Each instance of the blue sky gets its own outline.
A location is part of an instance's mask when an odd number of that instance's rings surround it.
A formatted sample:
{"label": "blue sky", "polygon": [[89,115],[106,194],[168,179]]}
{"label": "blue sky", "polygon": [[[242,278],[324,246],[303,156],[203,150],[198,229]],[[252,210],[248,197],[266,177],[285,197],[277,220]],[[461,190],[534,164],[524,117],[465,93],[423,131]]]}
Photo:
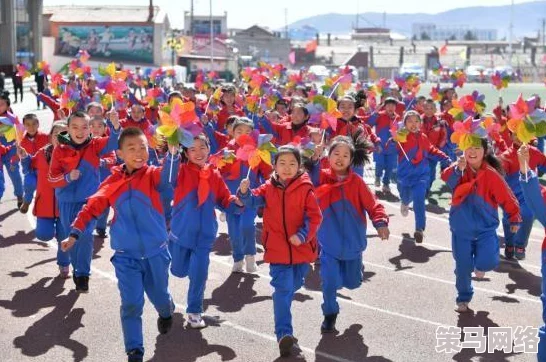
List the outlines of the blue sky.
{"label": "blue sky", "polygon": [[[414,13],[418,12],[427,13],[436,13],[455,8],[470,6],[492,6],[509,5],[511,0],[460,0],[449,2],[437,0],[404,1],[400,0],[267,0],[212,0],[214,14],[223,14],[226,10],[228,14],[228,28],[245,28],[257,24],[275,29],[283,27],[285,23],[285,9],[287,9],[288,23],[314,15],[329,13],[356,14],[357,10],[361,12]],[[175,27],[183,27],[183,12],[190,9],[190,0],[154,0],[154,4],[163,8],[168,11],[171,22]],[[44,0],[44,5],[106,5],[114,3],[118,5],[149,5],[149,0],[109,0]],[[195,14],[209,14],[209,0],[194,0]],[[530,2],[514,0],[515,3]]]}

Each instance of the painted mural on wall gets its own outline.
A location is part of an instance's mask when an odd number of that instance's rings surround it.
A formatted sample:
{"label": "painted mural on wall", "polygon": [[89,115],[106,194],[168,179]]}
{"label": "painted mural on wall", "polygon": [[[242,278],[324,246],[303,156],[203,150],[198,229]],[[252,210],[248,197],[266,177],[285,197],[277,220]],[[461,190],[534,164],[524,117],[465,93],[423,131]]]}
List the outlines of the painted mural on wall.
{"label": "painted mural on wall", "polygon": [[94,58],[102,58],[114,61],[122,61],[144,63],[153,63],[153,27],[149,26],[65,26],[59,25],[59,34],[56,41],[56,55],[62,55],[73,56],[80,50],[85,50]]}

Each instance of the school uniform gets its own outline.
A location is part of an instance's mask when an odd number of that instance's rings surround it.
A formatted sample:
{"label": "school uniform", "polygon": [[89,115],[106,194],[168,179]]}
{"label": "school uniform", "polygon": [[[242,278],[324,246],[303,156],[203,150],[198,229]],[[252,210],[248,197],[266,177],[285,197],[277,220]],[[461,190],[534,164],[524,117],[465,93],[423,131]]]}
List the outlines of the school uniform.
{"label": "school uniform", "polygon": [[[441,150],[445,149],[447,144],[447,126],[444,122],[434,115],[430,117],[423,116],[422,117],[422,125],[421,130],[427,137],[432,145],[438,149]],[[436,177],[436,172],[438,161],[434,159],[430,159],[429,162],[430,173],[428,189],[427,190],[429,191]]]}
{"label": "school uniform", "polygon": [[[49,144],[49,135],[39,131],[32,137],[27,133],[25,132],[20,142],[20,147],[24,149],[28,155],[35,155],[39,149]],[[26,174],[23,166],[24,183],[23,181],[24,191],[24,202],[30,204],[34,196],[34,193],[36,189],[37,179],[36,173],[32,170],[29,169]]]}
{"label": "school uniform", "polygon": [[387,141],[391,138],[390,129],[394,123],[399,121],[399,115],[395,113],[391,115],[388,114],[384,111],[380,111],[371,115],[367,122],[371,126],[375,127],[375,133],[381,140],[381,150],[374,151],[375,173],[376,180],[382,178],[382,182],[384,186],[388,186],[392,178],[396,168],[397,162],[395,145]]}
{"label": "school uniform", "polygon": [[[101,156],[100,160],[99,177],[99,184],[103,182],[106,178],[110,176],[111,172],[111,168],[117,164],[117,157],[114,150],[108,154]],[[97,219],[96,226],[96,230],[106,230],[107,224],[110,208],[107,208],[101,216]]]}

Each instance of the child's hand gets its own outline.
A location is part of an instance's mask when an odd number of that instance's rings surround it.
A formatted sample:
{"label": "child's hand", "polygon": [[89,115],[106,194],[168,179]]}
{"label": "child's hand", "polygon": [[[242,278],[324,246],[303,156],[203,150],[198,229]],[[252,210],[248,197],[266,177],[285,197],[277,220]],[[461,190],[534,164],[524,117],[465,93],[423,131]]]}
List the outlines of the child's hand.
{"label": "child's hand", "polygon": [[60,120],[66,120],[67,118],[67,117],[65,113],[62,109],[60,109],[57,111],[57,115]]}
{"label": "child's hand", "polygon": [[384,226],[385,227],[380,227],[377,229],[378,235],[379,236],[381,240],[388,240],[390,235],[390,231],[389,231],[388,227]]}
{"label": "child's hand", "polygon": [[510,226],[510,230],[513,234],[517,233],[517,230],[518,232],[520,226],[518,225],[512,225]]}
{"label": "child's hand", "polygon": [[518,155],[518,159],[520,168],[520,172],[523,174],[527,173],[529,166],[529,158],[530,158],[528,145],[523,144],[519,149],[517,153]]}
{"label": "child's hand", "polygon": [[21,160],[29,156],[25,149],[19,146],[17,146],[17,154],[18,156]]}
{"label": "child's hand", "polygon": [[461,172],[465,170],[466,166],[466,160],[464,156],[459,156],[457,162],[457,166],[458,168]]}
{"label": "child's hand", "polygon": [[119,116],[117,111],[116,111],[114,107],[109,113],[109,119],[113,126],[115,130],[118,130],[120,126],[119,120]]}
{"label": "child's hand", "polygon": [[236,205],[240,207],[244,207],[244,203],[238,198],[237,197],[234,201]]}
{"label": "child's hand", "polygon": [[290,243],[295,246],[299,246],[303,243],[297,235],[292,235],[289,239]]}
{"label": "child's hand", "polygon": [[246,178],[241,181],[239,189],[241,193],[241,194],[245,194],[248,192],[250,184],[250,180],[247,178]]}
{"label": "child's hand", "polygon": [[81,172],[77,169],[73,169],[75,170],[70,171],[69,175],[69,179],[72,181],[78,180],[80,178],[81,174]]}
{"label": "child's hand", "polygon": [[200,120],[203,125],[207,125],[209,123],[209,119],[207,115],[205,114],[203,114],[200,119]]}
{"label": "child's hand", "polygon": [[179,147],[175,145],[170,145],[168,146],[170,154],[173,156],[177,155],[179,151]]}
{"label": "child's hand", "polygon": [[66,252],[71,249],[76,241],[77,240],[73,237],[69,237],[69,238],[61,242],[61,250],[64,252]]}

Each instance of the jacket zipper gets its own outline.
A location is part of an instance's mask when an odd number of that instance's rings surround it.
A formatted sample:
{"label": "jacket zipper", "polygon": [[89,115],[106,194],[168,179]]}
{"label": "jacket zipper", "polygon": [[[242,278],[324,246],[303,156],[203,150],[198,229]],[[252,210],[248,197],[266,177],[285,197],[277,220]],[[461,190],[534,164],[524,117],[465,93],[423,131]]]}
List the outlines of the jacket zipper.
{"label": "jacket zipper", "polygon": [[138,226],[137,219],[135,215],[134,210],[132,203],[132,197],[133,199],[131,182],[130,179],[128,183],[129,195],[131,214],[135,225],[136,233],[138,236],[139,243],[141,247],[141,252],[142,254],[141,259],[144,259],[145,250],[144,245],[141,238],[141,234]]}
{"label": "jacket zipper", "polygon": [[288,245],[289,251],[289,264],[292,265],[293,261],[292,250],[292,246],[289,240],[288,232],[287,231],[286,220],[285,203],[286,189],[284,188],[282,192],[283,192],[282,203],[282,212],[283,224],[285,235],[285,239]]}

